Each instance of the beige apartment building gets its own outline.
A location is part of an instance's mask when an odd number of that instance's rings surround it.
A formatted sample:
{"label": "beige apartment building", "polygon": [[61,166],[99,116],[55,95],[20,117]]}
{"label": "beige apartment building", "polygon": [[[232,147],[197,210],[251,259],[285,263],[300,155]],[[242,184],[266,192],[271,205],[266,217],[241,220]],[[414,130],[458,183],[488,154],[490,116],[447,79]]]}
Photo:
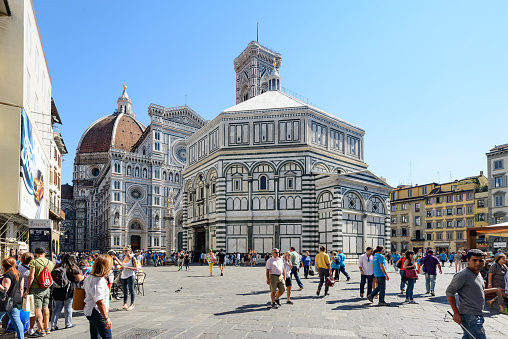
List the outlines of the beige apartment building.
{"label": "beige apartment building", "polygon": [[399,186],[392,192],[391,203],[392,251],[397,250],[401,251],[433,248],[437,252],[454,252],[467,248],[466,239],[466,228],[486,226],[487,178],[480,171],[480,175],[442,184],[432,183],[420,186]]}

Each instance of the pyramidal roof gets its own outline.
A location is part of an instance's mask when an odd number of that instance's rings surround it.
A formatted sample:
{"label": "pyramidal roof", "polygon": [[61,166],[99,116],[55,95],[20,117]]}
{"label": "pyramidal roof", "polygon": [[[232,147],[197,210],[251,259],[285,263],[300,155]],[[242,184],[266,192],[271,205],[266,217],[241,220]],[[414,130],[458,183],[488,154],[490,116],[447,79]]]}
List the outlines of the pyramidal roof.
{"label": "pyramidal roof", "polygon": [[306,103],[291,96],[281,91],[268,91],[264,93],[242,102],[223,111],[223,113],[229,113],[253,111],[261,111],[274,110],[288,108],[307,108],[318,112],[326,116],[340,121],[345,124],[363,131],[361,128],[343,120],[331,114]]}

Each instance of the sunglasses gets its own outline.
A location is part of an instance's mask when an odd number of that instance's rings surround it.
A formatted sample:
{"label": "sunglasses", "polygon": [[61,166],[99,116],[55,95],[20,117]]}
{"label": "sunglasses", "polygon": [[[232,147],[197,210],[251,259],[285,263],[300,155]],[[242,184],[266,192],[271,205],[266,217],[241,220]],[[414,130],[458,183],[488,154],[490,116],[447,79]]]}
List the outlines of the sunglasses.
{"label": "sunglasses", "polygon": [[279,254],[281,252],[273,252],[273,254]]}

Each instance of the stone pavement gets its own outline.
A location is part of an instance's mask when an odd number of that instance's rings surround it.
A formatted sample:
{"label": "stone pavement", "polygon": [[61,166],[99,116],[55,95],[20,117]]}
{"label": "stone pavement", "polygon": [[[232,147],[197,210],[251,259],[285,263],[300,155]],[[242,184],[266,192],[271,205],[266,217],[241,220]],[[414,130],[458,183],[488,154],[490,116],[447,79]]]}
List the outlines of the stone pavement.
{"label": "stone pavement", "polygon": [[[328,297],[316,297],[318,278],[304,280],[304,290],[292,292],[293,305],[283,305],[278,309],[269,309],[269,292],[263,267],[227,267],[223,278],[219,274],[218,266],[214,266],[214,277],[209,277],[208,267],[194,264],[189,271],[177,272],[175,267],[146,267],[147,279],[145,286],[145,296],[136,296],[135,311],[114,311],[121,306],[121,302],[111,302],[111,315],[114,338],[234,338],[355,338],[461,338],[462,331],[446,312],[448,308],[444,292],[454,273],[454,268],[445,267],[443,275],[437,277],[436,297],[427,297],[423,295],[425,291],[424,279],[420,279],[415,285],[415,298],[420,304],[403,304],[405,296],[399,294],[400,275],[390,268],[386,300],[391,303],[391,307],[378,307],[376,299],[373,304],[359,298],[359,270],[353,266],[346,267],[353,280],[346,282],[344,276],[333,286]],[[508,328],[508,317],[491,311],[486,307],[485,327],[488,338],[507,338]],[[52,332],[49,338],[88,338],[88,322],[81,312],[75,312],[73,321],[77,326],[71,329]],[[59,324],[64,325],[61,317]]]}

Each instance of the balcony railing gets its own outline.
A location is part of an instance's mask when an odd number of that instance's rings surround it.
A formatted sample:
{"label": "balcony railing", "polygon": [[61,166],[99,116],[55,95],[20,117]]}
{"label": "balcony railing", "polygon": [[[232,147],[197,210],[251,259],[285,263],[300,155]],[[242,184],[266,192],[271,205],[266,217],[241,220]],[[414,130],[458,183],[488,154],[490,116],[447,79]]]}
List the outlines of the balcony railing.
{"label": "balcony railing", "polygon": [[415,242],[421,242],[425,241],[425,239],[421,237],[415,237],[410,239],[412,240],[410,241]]}

